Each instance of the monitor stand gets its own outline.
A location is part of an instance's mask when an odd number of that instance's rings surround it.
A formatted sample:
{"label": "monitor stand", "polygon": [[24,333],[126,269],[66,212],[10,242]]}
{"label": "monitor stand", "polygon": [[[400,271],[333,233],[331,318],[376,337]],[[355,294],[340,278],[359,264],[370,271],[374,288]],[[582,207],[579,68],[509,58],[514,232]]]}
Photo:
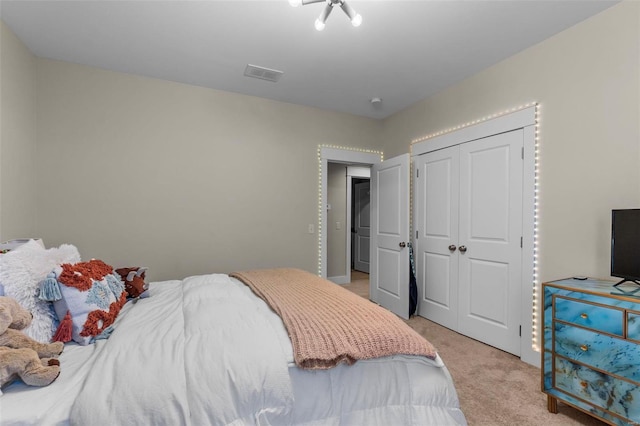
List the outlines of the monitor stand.
{"label": "monitor stand", "polygon": [[[627,296],[636,297],[640,298],[640,295],[636,295],[636,293],[640,292],[640,282],[634,280],[628,279],[624,279],[613,285],[616,291],[610,293],[613,295],[622,295]],[[626,282],[629,282],[634,284],[638,286],[638,287],[631,290],[627,290],[617,287]]]}
{"label": "monitor stand", "polygon": [[635,280],[628,279],[624,279],[618,282],[619,283],[614,284],[614,287],[618,287],[620,285],[626,282],[630,282],[635,284],[639,286],[640,286],[640,282],[639,282]]}

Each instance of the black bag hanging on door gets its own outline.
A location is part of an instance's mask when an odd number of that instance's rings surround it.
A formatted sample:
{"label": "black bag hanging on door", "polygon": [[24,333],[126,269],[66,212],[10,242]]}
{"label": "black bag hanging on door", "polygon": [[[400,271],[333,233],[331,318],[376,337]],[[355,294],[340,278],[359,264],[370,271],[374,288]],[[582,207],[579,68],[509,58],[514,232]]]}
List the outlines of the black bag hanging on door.
{"label": "black bag hanging on door", "polygon": [[410,262],[409,269],[410,267],[409,300],[409,317],[415,314],[417,307],[417,298],[418,300],[417,291],[417,285],[415,273],[414,260],[413,251],[411,243],[409,243],[409,252]]}

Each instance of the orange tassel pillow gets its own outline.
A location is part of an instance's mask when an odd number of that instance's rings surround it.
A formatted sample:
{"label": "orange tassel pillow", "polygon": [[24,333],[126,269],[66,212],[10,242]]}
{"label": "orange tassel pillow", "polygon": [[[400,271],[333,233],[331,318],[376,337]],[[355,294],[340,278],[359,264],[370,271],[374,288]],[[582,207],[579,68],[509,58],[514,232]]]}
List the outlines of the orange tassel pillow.
{"label": "orange tassel pillow", "polygon": [[127,301],[123,282],[118,274],[114,272],[113,268],[100,260],[93,260],[74,264],[64,264],[56,268],[40,285],[40,296],[52,302],[60,323],[53,340],[66,342],[72,339],[82,345],[93,343],[97,339],[108,338],[113,328],[113,324],[122,307]]}

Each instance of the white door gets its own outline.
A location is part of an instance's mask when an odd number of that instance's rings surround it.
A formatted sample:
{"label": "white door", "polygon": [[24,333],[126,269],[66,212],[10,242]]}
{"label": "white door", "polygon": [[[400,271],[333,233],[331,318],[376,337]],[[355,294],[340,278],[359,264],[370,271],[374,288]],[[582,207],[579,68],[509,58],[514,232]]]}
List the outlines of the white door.
{"label": "white door", "polygon": [[418,156],[414,161],[416,168],[415,187],[417,246],[416,253],[417,279],[419,290],[419,315],[466,335],[516,355],[520,355],[520,304],[522,256],[521,242],[522,232],[522,192],[523,162],[521,157],[524,131],[520,129],[464,143]]}
{"label": "white door", "polygon": [[370,256],[370,181],[358,183],[354,185],[354,240],[354,269],[358,271],[369,273],[369,269],[370,264],[369,260]]}
{"label": "white door", "polygon": [[370,203],[371,226],[370,283],[370,299],[405,319],[409,318],[409,250],[406,244],[410,241],[409,234],[409,153],[372,165]]}
{"label": "white door", "polygon": [[458,251],[459,255],[459,299],[460,314],[458,320],[459,332],[516,355],[520,355],[520,289],[522,261],[522,188],[523,162],[522,158],[523,130],[520,129],[460,145],[460,209]]}
{"label": "white door", "polygon": [[458,240],[458,199],[459,177],[459,147],[455,146],[421,155],[414,162],[416,176],[414,201],[418,207],[414,221],[418,237],[414,253],[416,265],[418,289],[418,311],[419,315],[457,331],[458,317],[458,257],[456,248]]}

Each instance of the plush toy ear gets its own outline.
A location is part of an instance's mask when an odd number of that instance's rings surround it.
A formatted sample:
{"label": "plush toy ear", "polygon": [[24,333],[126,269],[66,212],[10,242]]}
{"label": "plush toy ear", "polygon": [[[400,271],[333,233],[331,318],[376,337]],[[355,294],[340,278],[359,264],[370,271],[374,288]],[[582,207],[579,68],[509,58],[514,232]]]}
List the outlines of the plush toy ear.
{"label": "plush toy ear", "polygon": [[15,299],[7,296],[0,296],[0,335],[4,334],[8,328],[17,329],[21,329],[27,327],[31,322],[33,315],[19,304]]}
{"label": "plush toy ear", "polygon": [[126,281],[130,282],[131,280],[132,282],[135,277],[137,275],[135,270],[133,270],[129,272],[126,277]]}
{"label": "plush toy ear", "polygon": [[0,297],[0,335],[4,333],[12,322],[12,317],[10,312],[8,308],[4,306],[3,305],[4,301],[4,297]]}

